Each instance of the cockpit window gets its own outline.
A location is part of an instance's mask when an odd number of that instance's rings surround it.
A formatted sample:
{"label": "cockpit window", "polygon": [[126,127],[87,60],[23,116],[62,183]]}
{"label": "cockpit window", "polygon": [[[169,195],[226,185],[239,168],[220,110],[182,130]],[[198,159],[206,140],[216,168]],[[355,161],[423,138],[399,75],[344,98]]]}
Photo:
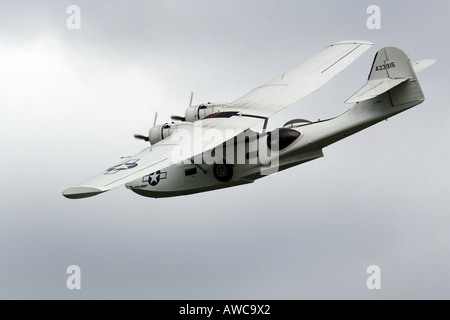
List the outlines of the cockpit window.
{"label": "cockpit window", "polygon": [[300,136],[300,132],[297,131],[289,128],[279,128],[281,129],[276,129],[271,132],[268,133],[267,142],[269,149],[282,150],[289,146],[291,144]]}

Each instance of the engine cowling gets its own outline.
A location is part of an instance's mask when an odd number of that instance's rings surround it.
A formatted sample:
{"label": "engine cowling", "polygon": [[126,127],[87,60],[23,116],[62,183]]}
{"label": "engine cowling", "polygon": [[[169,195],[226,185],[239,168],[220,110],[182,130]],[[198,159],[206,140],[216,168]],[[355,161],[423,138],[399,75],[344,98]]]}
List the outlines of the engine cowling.
{"label": "engine cowling", "polygon": [[210,103],[208,102],[207,104],[195,105],[191,106],[186,109],[185,116],[185,121],[190,122],[192,122],[203,119],[214,114],[222,112],[227,110],[227,108],[230,108],[230,105],[225,103]]}
{"label": "engine cowling", "polygon": [[180,129],[190,129],[193,125],[192,123],[188,123],[182,122],[184,123],[167,123],[151,127],[149,131],[149,141],[152,145],[172,135],[175,130]]}

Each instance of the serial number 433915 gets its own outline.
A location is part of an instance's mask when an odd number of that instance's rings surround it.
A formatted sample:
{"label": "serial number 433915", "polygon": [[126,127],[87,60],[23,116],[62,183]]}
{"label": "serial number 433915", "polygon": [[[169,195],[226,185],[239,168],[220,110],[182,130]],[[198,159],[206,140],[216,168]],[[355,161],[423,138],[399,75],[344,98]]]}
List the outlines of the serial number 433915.
{"label": "serial number 433915", "polygon": [[381,65],[376,66],[376,71],[381,71],[393,68],[395,68],[395,62],[391,62],[393,63],[389,63]]}

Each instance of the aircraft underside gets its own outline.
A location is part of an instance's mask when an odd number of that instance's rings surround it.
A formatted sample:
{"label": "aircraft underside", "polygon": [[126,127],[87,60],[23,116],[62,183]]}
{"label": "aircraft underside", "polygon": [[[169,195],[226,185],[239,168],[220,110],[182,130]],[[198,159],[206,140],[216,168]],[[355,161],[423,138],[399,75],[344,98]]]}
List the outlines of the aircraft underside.
{"label": "aircraft underside", "polygon": [[[361,102],[340,116],[330,119],[314,122],[302,122],[297,125],[293,119],[285,129],[300,133],[297,137],[284,146],[280,146],[274,151],[269,148],[261,148],[269,145],[267,135],[252,133],[247,135],[258,137],[254,142],[242,142],[243,148],[237,147],[235,142],[232,161],[225,156],[220,163],[207,164],[203,163],[195,164],[190,162],[175,164],[163,170],[158,171],[127,184],[127,188],[142,196],[157,198],[178,196],[191,194],[252,183],[256,180],[306,162],[323,157],[323,148],[355,133],[397,114],[407,110],[423,102],[421,91],[411,91],[411,87],[419,84],[412,82],[408,82],[401,85],[404,89],[414,93],[399,105],[392,105],[393,93],[387,93],[366,101]],[[244,152],[244,161],[239,162],[237,154]],[[221,149],[226,153],[226,148]],[[235,139],[239,141],[239,136]],[[242,137],[241,141],[246,141]]]}
{"label": "aircraft underside", "polygon": [[[422,103],[425,99],[417,77],[418,73],[435,63],[434,59],[421,60],[412,64],[408,56],[400,49],[386,46],[377,52],[372,64],[367,83],[345,102],[354,104],[348,111],[335,118],[313,122],[302,119],[291,120],[282,127],[268,132],[267,127],[271,116],[320,88],[347,67],[374,44],[366,41],[343,41],[335,43],[299,66],[254,89],[230,103],[209,103],[192,106],[192,97],[184,116],[171,116],[174,122],[156,125],[156,116],[147,136],[138,134],[134,137],[150,143],[149,147],[111,167],[84,182],[63,191],[64,196],[73,200],[94,196],[123,185],[140,195],[155,198],[185,195],[251,183],[258,179],[323,156],[323,148],[397,114]],[[263,124],[262,130],[254,131],[255,126]]]}

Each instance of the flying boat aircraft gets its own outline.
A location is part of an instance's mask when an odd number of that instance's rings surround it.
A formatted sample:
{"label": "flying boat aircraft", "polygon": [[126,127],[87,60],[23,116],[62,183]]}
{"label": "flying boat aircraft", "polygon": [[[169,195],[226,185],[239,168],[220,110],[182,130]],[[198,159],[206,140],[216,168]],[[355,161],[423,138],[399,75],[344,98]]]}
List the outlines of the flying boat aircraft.
{"label": "flying boat aircraft", "polygon": [[323,148],[386,119],[409,109],[423,102],[425,98],[416,75],[437,61],[432,59],[412,63],[404,52],[394,47],[384,47],[376,53],[370,72],[367,83],[345,102],[353,105],[349,110],[336,118],[314,121],[295,119],[287,122],[283,127],[268,131],[267,126],[270,117],[320,88],[350,65],[374,44],[366,41],[342,41],[333,44],[297,67],[254,89],[240,98],[228,103],[206,103],[192,106],[192,97],[184,116],[172,116],[173,122],[159,125],[153,124],[147,136],[134,135],[139,139],[149,142],[150,146],[82,183],[63,191],[64,196],[71,199],[91,197],[123,185],[139,195],[156,198],[186,195],[251,183],[258,179],[323,156]]}

